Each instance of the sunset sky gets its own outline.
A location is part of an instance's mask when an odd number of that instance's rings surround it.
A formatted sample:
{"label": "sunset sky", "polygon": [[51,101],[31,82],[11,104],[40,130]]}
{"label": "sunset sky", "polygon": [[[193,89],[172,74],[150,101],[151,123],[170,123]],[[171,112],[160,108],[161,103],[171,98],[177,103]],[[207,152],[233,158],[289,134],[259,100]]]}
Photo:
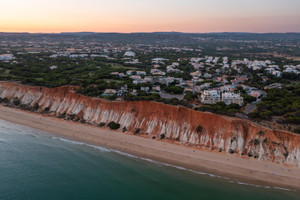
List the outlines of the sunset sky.
{"label": "sunset sky", "polygon": [[106,32],[142,32],[165,31],[196,32],[295,32],[300,32],[300,0],[1,0],[0,9],[0,32],[68,32],[83,31]]}

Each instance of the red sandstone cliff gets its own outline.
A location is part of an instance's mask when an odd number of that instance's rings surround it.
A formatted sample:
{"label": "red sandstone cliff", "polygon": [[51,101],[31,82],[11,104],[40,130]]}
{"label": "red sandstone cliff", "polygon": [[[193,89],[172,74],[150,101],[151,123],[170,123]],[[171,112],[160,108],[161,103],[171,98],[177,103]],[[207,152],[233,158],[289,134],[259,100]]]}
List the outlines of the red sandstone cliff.
{"label": "red sandstone cliff", "polygon": [[[198,112],[187,108],[171,106],[155,102],[147,102],[143,101],[133,102],[113,102],[100,99],[87,97],[74,93],[70,87],[62,87],[50,89],[46,88],[26,86],[14,83],[0,82],[0,98],[7,98],[11,101],[16,97],[20,99],[21,103],[31,106],[38,103],[41,109],[49,107],[51,112],[58,114],[64,114],[84,118],[85,122],[98,124],[101,122],[108,123],[112,121],[121,124],[121,128],[126,127],[128,131],[134,133],[139,127],[140,133],[150,138],[154,136],[159,138],[163,133],[167,140],[191,145],[216,151],[224,151],[252,157],[263,160],[268,160],[279,163],[285,163],[300,167],[300,136],[289,132],[279,131],[272,130],[242,119],[221,116],[209,113]],[[199,125],[203,128],[199,134],[196,130]]]}

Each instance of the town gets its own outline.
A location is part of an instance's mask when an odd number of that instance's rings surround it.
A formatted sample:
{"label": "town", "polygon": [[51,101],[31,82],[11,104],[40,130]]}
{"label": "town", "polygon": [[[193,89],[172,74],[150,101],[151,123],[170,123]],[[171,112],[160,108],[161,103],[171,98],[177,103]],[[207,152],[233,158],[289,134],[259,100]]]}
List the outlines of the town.
{"label": "town", "polygon": [[[157,101],[174,105],[181,105],[196,110],[213,112],[245,118],[262,119],[268,119],[275,116],[284,116],[295,124],[299,124],[299,96],[290,99],[296,104],[293,108],[276,113],[275,108],[265,107],[264,103],[268,97],[268,93],[277,89],[291,93],[287,88],[291,90],[299,91],[300,63],[297,59],[289,59],[262,53],[253,55],[239,46],[239,42],[244,45],[246,41],[253,48],[257,47],[256,52],[261,48],[277,48],[280,42],[280,48],[289,48],[296,44],[286,41],[272,40],[268,43],[252,40],[234,41],[224,38],[223,39],[230,48],[216,46],[214,52],[200,45],[205,46],[209,43],[215,45],[214,41],[211,37],[207,38],[200,35],[196,38],[199,43],[182,44],[179,36],[177,47],[173,42],[159,44],[159,40],[150,45],[146,39],[135,43],[123,42],[115,42],[89,37],[83,33],[78,36],[65,34],[59,35],[49,35],[31,36],[31,39],[23,40],[29,35],[0,34],[1,41],[0,70],[0,80],[20,81],[25,84],[55,87],[66,85],[78,86],[77,92],[89,96],[105,98],[109,100],[146,100]],[[228,51],[234,52],[240,48],[240,55],[224,53]],[[296,53],[290,56],[295,57]]]}

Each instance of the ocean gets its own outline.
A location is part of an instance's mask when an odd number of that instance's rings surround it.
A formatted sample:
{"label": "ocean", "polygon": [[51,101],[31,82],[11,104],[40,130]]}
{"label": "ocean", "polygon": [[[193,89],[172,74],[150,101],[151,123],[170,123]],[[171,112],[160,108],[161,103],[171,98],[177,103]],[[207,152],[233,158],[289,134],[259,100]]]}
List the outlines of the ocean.
{"label": "ocean", "polygon": [[258,200],[262,199],[275,200],[300,199],[299,191],[288,190],[284,188],[275,188],[244,183],[226,178],[200,172],[191,171],[184,168],[173,166],[134,156],[113,150],[55,137],[53,135],[23,126],[0,120],[0,200],[61,200],[78,199],[82,200],[105,199],[130,200],[134,199],[143,200],[151,199],[155,200],[182,199],[220,200],[224,199],[233,200]]}

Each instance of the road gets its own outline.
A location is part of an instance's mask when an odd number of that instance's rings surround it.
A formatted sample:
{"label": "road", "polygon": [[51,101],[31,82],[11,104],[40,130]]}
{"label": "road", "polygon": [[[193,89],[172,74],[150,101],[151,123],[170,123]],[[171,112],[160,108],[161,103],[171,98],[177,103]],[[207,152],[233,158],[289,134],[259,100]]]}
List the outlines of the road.
{"label": "road", "polygon": [[256,110],[257,106],[257,104],[261,102],[261,98],[266,97],[267,95],[267,93],[265,92],[263,92],[262,97],[258,99],[254,102],[253,102],[246,106],[244,113],[247,115],[255,110]]}
{"label": "road", "polygon": [[251,103],[247,106],[246,107],[244,113],[247,115],[253,111],[258,107],[255,105],[259,102],[256,101]]}

